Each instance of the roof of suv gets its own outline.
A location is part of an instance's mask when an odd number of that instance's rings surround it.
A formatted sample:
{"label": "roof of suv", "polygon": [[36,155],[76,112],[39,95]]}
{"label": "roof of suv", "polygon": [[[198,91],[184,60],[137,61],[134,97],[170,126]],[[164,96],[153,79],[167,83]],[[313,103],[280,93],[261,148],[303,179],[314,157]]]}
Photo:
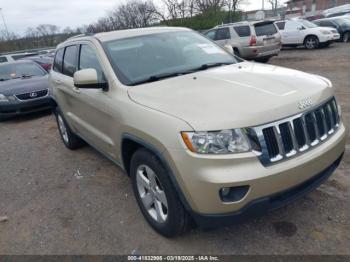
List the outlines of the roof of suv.
{"label": "roof of suv", "polygon": [[264,22],[274,22],[274,20],[270,20],[266,19],[267,20],[261,20],[247,21],[243,21],[231,23],[219,25],[214,28],[217,28],[229,26],[238,26],[249,25],[253,25]]}
{"label": "roof of suv", "polygon": [[157,33],[173,32],[180,31],[192,31],[191,29],[179,27],[149,27],[151,28],[146,28],[130,29],[113,31],[87,35],[80,35],[73,37],[72,37],[67,40],[63,44],[71,41],[82,40],[86,40],[92,38],[90,37],[96,38],[102,42],[113,40],[126,38],[139,36],[152,34]]}

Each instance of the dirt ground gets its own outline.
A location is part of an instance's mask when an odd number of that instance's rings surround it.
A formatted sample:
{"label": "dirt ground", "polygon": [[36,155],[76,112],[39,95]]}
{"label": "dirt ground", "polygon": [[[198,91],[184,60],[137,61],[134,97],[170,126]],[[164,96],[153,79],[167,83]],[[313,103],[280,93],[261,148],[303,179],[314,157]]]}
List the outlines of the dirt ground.
{"label": "dirt ground", "polygon": [[[350,142],[349,138],[344,160],[333,176],[317,190],[288,206],[242,224],[235,225],[206,232],[195,230],[175,239],[167,239],[158,235],[150,228],[141,214],[134,199],[129,179],[119,168],[88,146],[76,151],[70,151],[65,148],[58,135],[56,124],[52,115],[46,113],[23,117],[0,123],[0,216],[8,216],[8,222],[0,222],[0,254],[199,254],[350,254]],[[283,50],[279,56],[271,59],[270,64],[284,66],[322,75],[332,80],[338,101],[342,106],[344,119],[350,124],[350,44],[337,43],[328,48],[311,51],[300,49]]]}

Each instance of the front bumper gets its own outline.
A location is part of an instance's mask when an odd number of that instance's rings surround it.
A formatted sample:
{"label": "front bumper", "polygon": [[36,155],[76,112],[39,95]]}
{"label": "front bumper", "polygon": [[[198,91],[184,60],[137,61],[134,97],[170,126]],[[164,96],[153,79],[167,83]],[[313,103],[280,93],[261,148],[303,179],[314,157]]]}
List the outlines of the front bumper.
{"label": "front bumper", "polygon": [[[289,160],[265,168],[258,159],[255,154],[251,153],[237,154],[222,156],[215,155],[213,156],[193,154],[192,152],[183,150],[177,150],[165,151],[163,154],[174,174],[188,205],[192,213],[202,216],[208,216],[228,214],[239,211],[258,199],[288,190],[312,178],[332,165],[344,152],[347,133],[347,129],[344,124],[340,123],[338,130],[335,134],[321,145],[308,152]],[[224,187],[236,187],[238,186],[249,186],[249,190],[242,200],[234,202],[223,202],[219,195],[220,189]]]}
{"label": "front bumper", "polygon": [[17,99],[12,101],[6,102],[0,102],[0,118],[7,118],[19,115],[27,114],[40,111],[51,109],[53,104],[50,96],[46,96],[46,97],[35,99],[22,101]]}
{"label": "front bumper", "polygon": [[330,43],[335,41],[339,39],[340,39],[340,34],[338,33],[331,33],[333,34],[325,35],[321,35],[319,38],[319,42],[322,43]]}
{"label": "front bumper", "polygon": [[232,224],[242,222],[252,217],[256,217],[265,213],[279,208],[292,202],[297,199],[302,197],[316,189],[318,187],[331,176],[334,171],[338,166],[342,158],[343,153],[339,158],[323,171],[304,182],[294,187],[279,193],[274,194],[257,199],[251,202],[240,210],[229,214],[217,215],[205,215],[193,213],[192,216],[196,222],[196,224],[202,228],[208,229]]}

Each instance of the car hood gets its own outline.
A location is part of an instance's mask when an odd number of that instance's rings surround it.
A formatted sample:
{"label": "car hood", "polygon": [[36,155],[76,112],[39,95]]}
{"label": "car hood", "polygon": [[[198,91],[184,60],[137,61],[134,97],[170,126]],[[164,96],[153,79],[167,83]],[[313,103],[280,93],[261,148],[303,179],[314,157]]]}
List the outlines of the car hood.
{"label": "car hood", "polygon": [[44,77],[36,77],[26,78],[20,79],[22,78],[5,81],[0,82],[0,94],[9,95],[21,94],[39,90],[48,89],[49,87],[48,77],[46,76],[42,76]]}
{"label": "car hood", "polygon": [[201,131],[254,126],[277,120],[301,112],[298,106],[298,102],[311,98],[314,106],[332,96],[333,92],[330,81],[317,75],[308,74],[298,71],[285,68],[257,63],[244,62],[238,64],[210,69],[208,70],[155,82],[132,87],[128,91],[130,98],[137,103],[185,120],[194,130]]}

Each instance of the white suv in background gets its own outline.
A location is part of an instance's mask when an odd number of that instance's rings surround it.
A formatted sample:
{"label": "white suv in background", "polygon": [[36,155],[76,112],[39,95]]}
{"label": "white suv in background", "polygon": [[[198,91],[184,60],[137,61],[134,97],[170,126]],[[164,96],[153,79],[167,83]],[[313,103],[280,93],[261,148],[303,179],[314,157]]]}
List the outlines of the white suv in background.
{"label": "white suv in background", "polygon": [[304,45],[308,49],[313,49],[317,48],[321,46],[327,46],[334,41],[339,39],[340,35],[336,29],[324,27],[320,27],[313,23],[302,19],[292,20],[279,21],[275,22],[281,33],[282,37],[282,44],[285,46],[295,46]]}

